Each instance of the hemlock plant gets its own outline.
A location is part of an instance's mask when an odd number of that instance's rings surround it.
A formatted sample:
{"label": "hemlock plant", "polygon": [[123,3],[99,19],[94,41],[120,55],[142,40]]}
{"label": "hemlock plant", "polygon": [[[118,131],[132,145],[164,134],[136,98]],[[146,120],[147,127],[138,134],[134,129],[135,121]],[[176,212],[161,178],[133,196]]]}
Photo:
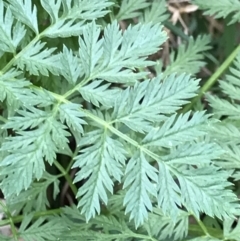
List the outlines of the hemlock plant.
{"label": "hemlock plant", "polygon": [[[158,51],[167,39],[167,35],[161,23],[169,19],[165,1],[124,0],[120,1],[90,0],[0,0],[0,92],[1,114],[0,185],[5,201],[1,206],[6,218],[0,222],[1,226],[9,224],[13,236],[0,236],[1,240],[57,241],[94,240],[214,240],[239,239],[239,224],[232,226],[239,212],[238,199],[231,187],[230,177],[239,180],[238,164],[239,154],[239,95],[239,56],[228,82],[221,82],[222,90],[230,97],[229,101],[212,96],[207,97],[215,112],[214,116],[202,111],[184,111],[183,107],[201,92],[199,81],[194,76],[204,65],[202,53],[210,48],[210,36],[200,36],[195,39],[191,38],[170,55],[170,64],[165,68],[162,61],[152,62],[148,57]],[[224,233],[219,229],[212,227],[207,228],[201,220],[201,213],[223,221]],[[136,18],[139,22],[127,25],[125,30],[120,28],[119,21]],[[70,204],[62,208],[58,200],[62,193],[68,195]],[[225,12],[216,8],[219,17],[225,17],[230,11]],[[224,122],[217,122],[221,115],[228,116]],[[149,74],[150,68],[157,74],[153,78]],[[240,20],[236,13],[232,21]],[[63,192],[68,186],[71,191]],[[209,14],[216,13],[209,9]]]}

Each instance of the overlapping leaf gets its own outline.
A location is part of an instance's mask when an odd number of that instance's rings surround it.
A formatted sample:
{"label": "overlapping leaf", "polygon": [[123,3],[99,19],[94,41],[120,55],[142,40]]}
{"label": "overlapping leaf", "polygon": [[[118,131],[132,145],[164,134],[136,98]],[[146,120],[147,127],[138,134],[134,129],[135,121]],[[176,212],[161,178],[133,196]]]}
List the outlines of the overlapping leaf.
{"label": "overlapping leaf", "polygon": [[65,68],[61,69],[61,73],[69,83],[73,85],[76,84],[77,81],[79,77],[82,77],[83,71],[79,62],[77,56],[73,55],[73,53],[70,49],[69,51],[66,46],[65,47],[64,45],[62,54],[60,56],[60,61],[63,67]]}
{"label": "overlapping leaf", "polygon": [[81,212],[85,214],[87,220],[96,215],[96,213],[100,214],[100,200],[107,204],[108,198],[107,191],[113,194],[113,185],[114,180],[121,181],[122,174],[122,167],[125,161],[125,151],[121,143],[117,140],[113,139],[103,130],[97,130],[95,131],[89,132],[80,140],[79,146],[83,146],[87,145],[88,147],[83,148],[79,154],[76,158],[76,161],[73,167],[79,167],[82,169],[78,172],[74,181],[77,182],[82,180],[87,179],[83,186],[79,190],[77,196],[81,198],[78,206],[82,207]]}
{"label": "overlapping leaf", "polygon": [[23,239],[26,240],[33,240],[37,239],[39,241],[47,241],[45,240],[54,241],[59,240],[60,236],[61,236],[60,233],[64,233],[63,232],[68,230],[66,224],[62,223],[61,218],[57,216],[54,217],[49,220],[46,218],[41,217],[32,223],[33,219],[33,215],[31,213],[30,215],[24,216],[24,218],[21,223],[20,227],[18,231],[18,237]]}
{"label": "overlapping leaf", "polygon": [[[68,143],[71,131],[77,142],[79,152],[72,167],[79,168],[74,181],[82,183],[77,194],[79,201],[78,206],[88,221],[101,211],[101,203],[108,205],[109,196],[114,194],[114,183],[122,183],[124,189],[119,195],[114,207],[111,199],[108,217],[99,217],[88,224],[83,224],[84,218],[75,209],[61,218],[71,224],[69,233],[58,219],[48,220],[40,219],[34,222],[31,216],[24,217],[18,236],[26,240],[58,240],[62,239],[71,240],[82,238],[104,240],[147,239],[145,229],[151,239],[183,239],[186,235],[189,213],[199,217],[201,212],[222,219],[239,213],[236,197],[230,189],[228,179],[233,173],[215,167],[215,163],[222,167],[232,168],[228,165],[224,166],[221,162],[213,162],[221,153],[220,149],[209,136],[208,127],[211,123],[208,116],[203,112],[175,114],[188,100],[196,95],[199,81],[185,74],[168,74],[174,71],[196,73],[202,65],[202,52],[208,49],[209,37],[202,37],[189,41],[188,47],[181,47],[176,57],[172,54],[172,64],[165,71],[165,80],[160,76],[146,81],[147,67],[154,64],[148,57],[158,51],[161,45],[167,39],[158,21],[165,18],[165,1],[153,1],[152,8],[149,1],[123,0],[116,18],[121,19],[143,15],[142,19],[145,24],[130,25],[126,30],[122,31],[116,21],[101,29],[96,23],[103,23],[95,19],[105,16],[113,1],[101,0],[67,0],[42,0],[36,6],[29,0],[21,0],[5,1],[5,10],[0,0],[0,34],[0,50],[14,53],[15,58],[2,70],[0,77],[0,101],[12,106],[14,116],[8,119],[2,118],[4,130],[10,130],[13,135],[5,139],[6,131],[1,139],[1,158],[0,167],[1,189],[7,199],[17,206],[18,211],[23,208],[25,212],[47,208],[46,188],[50,183],[55,182],[55,196],[58,189],[57,183],[50,178],[45,180],[45,160],[50,164],[56,163],[57,153],[73,156]],[[233,69],[228,83],[223,83],[222,87],[232,102],[215,102],[220,114],[227,114],[236,118],[238,113],[239,87],[237,80],[239,69]],[[56,53],[56,48],[47,48],[41,37],[56,38],[79,36],[79,51],[68,48],[70,42],[66,41],[62,53]],[[50,73],[59,77],[46,80],[54,82],[45,86],[57,86],[52,92],[36,87],[22,77],[27,71],[41,80]],[[50,24],[40,33],[36,7],[41,4],[50,18]],[[144,225],[141,236],[136,235],[126,224],[126,219],[133,220],[137,228],[149,217],[149,227]],[[229,148],[233,148],[229,159],[237,159],[237,130]],[[155,215],[158,219],[148,214],[153,210],[154,203],[162,210],[163,215]],[[228,127],[222,139],[226,139],[233,128]],[[125,213],[116,218],[111,213],[118,215],[125,206]],[[15,64],[22,72],[11,69],[11,64]],[[227,112],[221,112],[222,104],[226,103]],[[95,107],[90,110],[83,109],[86,104]],[[24,206],[24,200],[28,196],[30,201]],[[108,233],[101,228],[103,222]],[[26,26],[27,37],[23,40]],[[75,97],[79,92],[83,98]],[[79,220],[75,226],[72,220]],[[51,46],[53,41],[46,40]],[[162,222],[156,227],[157,220]],[[183,207],[188,213],[183,214]],[[84,100],[84,105],[78,103]],[[35,77],[30,80],[37,81]]]}
{"label": "overlapping leaf", "polygon": [[139,10],[143,9],[149,6],[149,2],[148,2],[145,0],[137,0],[139,1],[133,0],[123,0],[120,7],[119,11],[116,17],[119,20],[129,19],[140,16],[141,14],[141,12]]}
{"label": "overlapping leaf", "polygon": [[14,69],[12,69],[4,74],[0,74],[0,100],[1,102],[6,101],[8,108],[9,112],[14,111],[22,104],[23,105],[27,103],[31,103],[34,95],[32,91],[28,88],[31,84],[31,83],[23,78],[21,78],[21,72]]}
{"label": "overlapping leaf", "polygon": [[[0,166],[5,168],[0,170],[0,176],[5,177],[1,184],[3,192],[8,196],[15,193],[19,193],[24,189],[28,189],[30,186],[34,178],[39,180],[42,176],[45,170],[44,160],[47,160],[51,164],[54,162],[57,152],[64,153],[71,156],[71,150],[69,149],[67,137],[71,134],[65,130],[66,126],[57,121],[49,113],[31,109],[30,114],[26,111],[20,111],[21,116],[13,117],[4,127],[5,129],[10,128],[17,130],[17,135],[8,138],[3,144],[0,151],[7,151],[10,153],[1,161]],[[42,122],[42,123],[38,120],[38,116]],[[34,128],[29,131],[29,127]],[[17,183],[15,179],[19,180]]]}
{"label": "overlapping leaf", "polygon": [[207,121],[209,116],[202,112],[198,112],[194,113],[191,119],[189,120],[191,111],[185,114],[182,114],[176,118],[177,114],[173,115],[164,122],[164,124],[157,127],[152,128],[143,140],[143,144],[146,146],[159,146],[166,147],[170,148],[181,144],[187,142],[195,140],[199,137],[204,136],[206,133],[203,128]]}
{"label": "overlapping leaf", "polygon": [[72,103],[67,103],[69,104],[62,104],[59,109],[59,116],[60,120],[64,125],[65,121],[68,127],[69,127],[75,138],[77,142],[77,144],[80,140],[81,136],[84,132],[83,127],[84,124],[87,124],[87,122],[82,118],[86,115],[80,110],[80,106],[76,104]]}
{"label": "overlapping leaf", "polygon": [[139,24],[131,27],[122,34],[115,20],[113,23],[105,28],[104,37],[99,40],[100,31],[94,22],[86,26],[83,36],[79,38],[79,43],[80,47],[79,52],[80,58],[85,74],[85,81],[89,81],[90,79],[97,78],[103,79],[110,82],[123,83],[135,82],[138,79],[145,77],[147,73],[143,72],[135,73],[133,68],[145,67],[154,63],[145,59],[147,56],[157,51],[159,47],[166,39],[166,35],[158,24]]}
{"label": "overlapping leaf", "polygon": [[105,84],[102,83],[104,82],[100,80],[96,80],[91,83],[80,88],[79,91],[82,96],[86,101],[90,102],[96,106],[99,107],[101,103],[101,105],[107,108],[109,108],[113,106],[116,98],[121,91],[118,89],[111,89],[109,88],[110,84],[109,83]]}
{"label": "overlapping leaf", "polygon": [[20,56],[17,62],[16,63],[17,67],[23,70],[26,68],[26,69],[30,74],[39,75],[43,75],[48,76],[50,71],[53,74],[57,75],[61,74],[62,70],[61,69],[61,65],[59,59],[59,54],[52,54],[55,50],[55,48],[44,48],[46,44],[46,43],[42,42],[38,42],[34,43],[25,50]]}
{"label": "overlapping leaf", "polygon": [[[153,122],[159,122],[166,119],[165,114],[173,113],[181,107],[181,105],[187,103],[187,99],[194,96],[194,92],[198,89],[198,81],[191,80],[189,76],[183,74],[175,78],[175,75],[171,75],[162,82],[160,77],[150,80],[146,80],[140,83],[135,84],[134,88],[129,88],[123,91],[115,103],[114,110],[112,117],[115,121],[123,123],[130,128],[135,131],[143,132],[144,131],[149,131]],[[169,121],[174,121],[174,117],[172,117]],[[187,121],[189,115],[184,117]],[[203,117],[202,122],[206,121]],[[152,134],[150,133],[146,138]],[[182,127],[184,128],[184,124]]]}
{"label": "overlapping leaf", "polygon": [[[238,170],[240,156],[239,147],[240,126],[239,123],[240,116],[239,95],[240,86],[239,81],[240,71],[239,67],[240,59],[240,55],[237,56],[234,62],[234,66],[230,68],[230,73],[225,76],[226,80],[220,82],[220,87],[222,91],[225,95],[225,98],[220,98],[214,95],[207,95],[208,100],[213,108],[214,113],[218,116],[224,117],[224,121],[212,127],[211,128],[211,136],[217,140],[217,141],[225,151],[222,157],[222,160],[220,160],[216,163],[220,166],[231,170],[237,168]],[[239,179],[239,172],[234,173],[234,178]]]}
{"label": "overlapping leaf", "polygon": [[167,5],[166,0],[153,0],[150,6],[144,9],[142,16],[140,16],[140,21],[145,23],[152,22],[157,23],[161,22],[162,24],[166,19],[167,21],[168,16],[167,9]]}
{"label": "overlapping leaf", "polygon": [[4,5],[2,0],[0,2],[0,33],[1,37],[0,40],[0,44],[1,50],[3,50],[6,52],[16,53],[16,50],[19,44],[25,35],[26,31],[23,25],[19,22],[15,23],[14,20],[11,10],[8,6],[4,15]]}
{"label": "overlapping leaf", "polygon": [[237,198],[233,192],[229,189],[226,188],[232,185],[227,180],[230,174],[228,171],[221,170],[213,166],[208,166],[196,169],[192,168],[188,170],[179,171],[176,175],[181,189],[181,195],[183,203],[189,212],[194,214],[195,216],[199,218],[199,213],[203,212],[212,217],[216,216],[221,219],[230,218],[234,217],[239,211],[239,207],[237,203]]}
{"label": "overlapping leaf", "polygon": [[[97,18],[103,17],[108,11],[106,8],[112,5],[111,1],[105,0],[101,1],[95,0],[90,1],[86,0],[76,1],[72,0],[68,1],[62,0],[41,0],[41,3],[44,9],[47,11],[51,18],[51,24],[43,33],[43,35],[51,38],[62,37],[78,36],[83,33],[83,31],[85,28],[85,20],[94,20]],[[61,7],[63,7],[63,12],[61,11]]]}
{"label": "overlapping leaf", "polygon": [[170,172],[169,167],[165,164],[161,162],[158,163],[159,168],[158,179],[158,198],[157,196],[158,201],[158,205],[162,210],[165,216],[169,216],[175,221],[178,216],[180,212],[179,208],[181,205],[181,192],[179,187],[176,183]]}
{"label": "overlapping leaf", "polygon": [[215,114],[220,115],[225,115],[229,118],[238,120],[240,115],[240,107],[238,103],[236,103],[240,100],[239,95],[240,86],[239,82],[240,70],[239,66],[240,62],[240,56],[239,54],[234,62],[234,67],[230,67],[230,74],[227,75],[226,78],[227,81],[220,81],[220,85],[222,92],[223,92],[227,95],[229,99],[225,98],[220,98],[216,96],[210,95],[207,96],[211,106],[213,107]]}
{"label": "overlapping leaf", "polygon": [[154,208],[153,212],[149,214],[149,218],[150,217],[148,222],[144,224],[144,226],[148,232],[150,234],[153,236],[158,238],[158,240],[169,240],[167,239],[174,240],[180,240],[187,236],[188,228],[188,224],[189,214],[185,212],[181,211],[179,216],[176,216],[175,220],[163,215],[163,214],[159,209],[155,208]]}
{"label": "overlapping leaf", "polygon": [[124,204],[126,207],[126,213],[130,213],[130,219],[134,219],[135,225],[137,227],[141,225],[148,216],[148,211],[152,211],[152,203],[149,195],[157,196],[156,189],[154,183],[157,183],[157,171],[154,167],[149,164],[148,160],[143,152],[140,151],[135,153],[135,154],[129,161],[127,165],[125,173],[126,177],[123,188],[128,188],[124,200]]}
{"label": "overlapping leaf", "polygon": [[197,5],[202,9],[205,10],[205,14],[212,15],[214,15],[214,18],[222,18],[220,17],[226,18],[228,15],[233,14],[230,23],[234,23],[238,21],[240,21],[240,2],[237,0],[228,0],[210,1],[194,0],[193,2]]}
{"label": "overlapping leaf", "polygon": [[177,51],[173,51],[170,55],[170,64],[166,67],[164,71],[163,72],[162,66],[162,62],[159,62],[157,66],[156,64],[156,69],[158,73],[164,73],[164,77],[170,74],[175,72],[180,74],[181,73],[195,74],[199,72],[199,70],[206,64],[203,60],[203,53],[211,48],[209,44],[211,40],[209,36],[205,35],[201,36],[201,35],[196,38],[197,39],[190,38],[187,44],[182,43],[178,48]]}
{"label": "overlapping leaf", "polygon": [[[52,196],[55,201],[56,197],[60,190],[59,189],[59,181],[56,176],[53,176],[49,174],[45,173],[44,173],[43,177],[41,181],[42,182],[33,183],[31,187],[27,190],[26,191],[22,191],[18,196],[14,195],[11,196],[6,200],[8,204],[9,209],[17,213],[18,213],[22,210],[25,214],[27,214],[33,211],[44,210],[46,210],[49,205],[47,190],[52,183],[53,185],[53,191]],[[28,202],[25,201],[28,200]]]}
{"label": "overlapping leaf", "polygon": [[33,5],[31,0],[8,0],[9,4],[10,4],[9,6],[17,19],[21,21],[21,22],[25,24],[30,28],[37,34],[39,33],[37,15],[37,9],[35,5],[34,4]]}

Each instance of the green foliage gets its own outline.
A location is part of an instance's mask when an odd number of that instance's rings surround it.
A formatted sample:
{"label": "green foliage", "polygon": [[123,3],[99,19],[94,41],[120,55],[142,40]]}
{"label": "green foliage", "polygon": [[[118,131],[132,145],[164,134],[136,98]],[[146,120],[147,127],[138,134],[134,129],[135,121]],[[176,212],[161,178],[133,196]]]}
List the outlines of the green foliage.
{"label": "green foliage", "polygon": [[239,130],[240,132],[239,119],[240,119],[239,114],[240,107],[238,102],[239,100],[239,75],[240,71],[239,67],[240,59],[239,53],[234,63],[234,67],[230,67],[230,73],[225,76],[226,80],[220,80],[220,88],[224,94],[224,98],[219,97],[210,95],[208,97],[210,103],[214,110],[214,112],[220,119],[223,115],[225,117],[223,121],[217,125],[212,128],[212,133],[213,137],[217,139],[221,143],[222,147],[226,151],[224,155],[224,161],[218,162],[222,167],[232,170],[237,169],[233,175],[238,181],[240,177],[238,169],[240,153],[239,152],[239,144],[240,146],[239,137]]}
{"label": "green foliage", "polygon": [[173,51],[170,55],[169,64],[163,71],[163,64],[164,63],[160,62],[156,65],[156,70],[159,74],[163,72],[165,76],[166,76],[172,73],[182,73],[197,74],[201,68],[206,64],[202,61],[204,56],[203,57],[203,52],[210,49],[210,37],[205,35],[206,36],[200,36],[199,35],[195,41],[193,38],[190,38],[188,43],[179,45],[177,51]]}
{"label": "green foliage", "polygon": [[[238,198],[232,187],[232,180],[240,180],[239,165],[239,74],[240,54],[226,81],[220,83],[224,98],[209,95],[208,99],[214,110],[214,115],[201,111],[182,111],[183,107],[199,94],[200,80],[195,77],[204,65],[204,52],[210,49],[210,36],[200,35],[179,46],[178,50],[171,52],[169,66],[148,57],[159,51],[168,38],[162,24],[169,16],[167,12],[167,2],[162,0],[145,1],[141,0],[112,1],[108,0],[42,0],[37,2],[29,0],[0,0],[0,112],[0,185],[5,201],[0,203],[6,219],[0,221],[0,225],[9,224],[12,237],[0,236],[2,240],[56,241],[93,240],[200,240],[239,239],[239,225],[234,226],[234,220],[239,214]],[[219,235],[219,230],[211,226],[208,232],[202,220],[203,215],[223,222],[223,234]],[[217,17],[224,17],[231,12],[230,8],[226,11],[205,4],[202,8],[213,9],[208,13],[218,13]],[[123,19],[126,29],[122,30],[119,23]],[[153,78],[149,75],[150,70],[157,73]],[[68,197],[67,207],[63,208],[67,201],[62,196]],[[234,14],[233,21],[237,21],[238,15]],[[192,226],[193,217],[198,225]],[[219,121],[223,115],[226,120]]]}
{"label": "green foliage", "polygon": [[123,0],[120,7],[119,11],[116,17],[117,19],[121,20],[125,19],[129,19],[140,16],[141,14],[141,12],[139,10],[147,8],[150,4],[145,0],[141,0],[137,1],[133,0]]}
{"label": "green foliage", "polygon": [[231,24],[235,22],[240,21],[240,2],[237,0],[227,0],[211,1],[193,0],[193,2],[203,9],[205,10],[205,14],[212,15],[214,15],[215,18],[219,18],[223,17],[224,18],[230,14],[232,14],[232,17],[230,23]]}

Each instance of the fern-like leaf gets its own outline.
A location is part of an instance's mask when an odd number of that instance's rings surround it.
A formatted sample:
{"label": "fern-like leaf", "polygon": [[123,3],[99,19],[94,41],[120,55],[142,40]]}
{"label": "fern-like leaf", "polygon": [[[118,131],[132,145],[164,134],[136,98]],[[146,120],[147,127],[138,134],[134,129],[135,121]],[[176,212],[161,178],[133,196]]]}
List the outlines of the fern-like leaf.
{"label": "fern-like leaf", "polygon": [[177,218],[180,211],[178,207],[179,206],[181,206],[181,198],[180,194],[181,192],[179,187],[171,175],[168,166],[163,163],[159,162],[158,186],[158,198],[157,196],[159,206],[162,210],[166,217],[168,215],[173,218],[173,220]]}
{"label": "fern-like leaf", "polygon": [[151,126],[153,122],[159,122],[165,119],[164,114],[168,114],[173,113],[180,108],[181,104],[187,103],[186,99],[190,97],[194,96],[194,92],[197,88],[198,81],[191,81],[191,85],[189,76],[183,75],[182,75],[174,79],[175,75],[171,75],[162,82],[161,81],[160,77],[150,80],[146,80],[140,83],[135,84],[134,89],[128,89],[124,90],[115,103],[114,110],[112,118],[115,122],[119,122],[123,123],[130,128],[135,131],[143,132],[148,131]]}
{"label": "fern-like leaf", "polygon": [[[226,189],[232,184],[226,180],[229,175],[229,172],[220,170],[212,165],[207,167],[187,170],[176,173],[181,189],[181,193],[183,202],[189,212],[194,214],[195,216],[199,218],[199,213],[203,212],[207,214],[212,217],[216,216],[221,219],[226,218],[233,217],[239,212],[237,202],[237,198],[230,190]],[[225,194],[223,197],[223,189]]]}
{"label": "fern-like leaf", "polygon": [[87,133],[80,141],[79,146],[83,146],[87,145],[90,147],[85,147],[76,158],[76,161],[73,167],[79,167],[82,169],[78,172],[74,181],[77,182],[82,180],[87,179],[85,183],[79,190],[77,196],[82,198],[81,199],[78,206],[83,208],[81,212],[85,214],[87,220],[96,215],[96,213],[100,214],[100,206],[99,201],[102,200],[106,205],[108,200],[106,189],[111,193],[113,193],[113,179],[114,179],[120,182],[123,174],[121,168],[125,161],[125,151],[122,145],[119,141],[113,139],[103,130],[98,130]]}
{"label": "fern-like leaf", "polygon": [[187,236],[188,228],[188,224],[189,214],[185,212],[181,211],[178,217],[177,215],[174,221],[168,217],[164,216],[162,212],[158,209],[154,208],[152,213],[149,214],[149,219],[148,223],[145,223],[144,226],[150,235],[157,238],[157,240],[180,240],[185,239],[183,238]]}
{"label": "fern-like leaf", "polygon": [[59,217],[55,217],[50,220],[41,217],[31,224],[33,217],[34,216],[30,214],[30,215],[25,216],[22,222],[18,231],[18,237],[23,239],[31,241],[29,240],[47,241],[45,240],[54,241],[59,240],[60,236],[59,233],[62,233],[67,230],[67,226],[62,223],[60,218]]}
{"label": "fern-like leaf", "polygon": [[[57,1],[53,0],[47,1],[49,0],[41,0],[41,4],[51,17],[51,25],[42,33],[43,35],[51,38],[62,37],[78,36],[82,34],[85,27],[85,20],[94,20],[105,15],[109,11],[105,9],[113,4],[107,0],[101,1],[96,0],[90,1],[86,0],[76,1],[72,0],[68,1],[58,0]],[[63,7],[63,12],[61,11],[61,7]],[[60,13],[62,14],[60,17]]]}
{"label": "fern-like leaf", "polygon": [[109,89],[110,84],[109,83],[105,84],[102,84],[103,81],[99,80],[96,80],[91,83],[80,88],[79,91],[82,96],[86,101],[90,102],[99,108],[100,104],[105,107],[108,108],[113,106],[116,99],[120,91],[117,89]]}
{"label": "fern-like leaf", "polygon": [[166,0],[153,0],[150,6],[144,9],[143,14],[140,18],[139,18],[141,22],[148,23],[150,22],[157,23],[161,22],[162,23],[167,19],[169,15],[167,12],[167,5]]}
{"label": "fern-like leaf", "polygon": [[147,56],[157,51],[166,38],[166,34],[161,31],[161,27],[157,24],[154,25],[151,23],[145,25],[139,24],[135,26],[131,27],[122,34],[121,33],[117,24],[115,21],[105,29],[104,34],[106,38],[99,40],[100,31],[94,22],[87,25],[83,35],[79,40],[80,49],[79,52],[80,58],[85,74],[85,78],[84,83],[93,78],[99,78],[110,82],[123,83],[135,82],[138,79],[145,77],[147,72],[133,73],[134,68],[145,67],[154,63],[145,59]]}
{"label": "fern-like leaf", "polygon": [[[56,157],[56,152],[60,153],[64,153],[67,155],[71,155],[71,150],[69,149],[67,137],[71,134],[65,130],[66,126],[55,120],[52,116],[45,112],[45,118],[41,111],[37,111],[31,110],[29,115],[28,112],[20,112],[23,117],[13,117],[4,128],[15,128],[18,130],[16,136],[10,137],[2,144],[1,151],[11,150],[8,156],[5,157],[0,164],[0,166],[4,167],[0,174],[6,177],[2,182],[3,189],[2,189],[6,196],[11,195],[16,192],[19,193],[24,189],[28,189],[30,186],[33,179],[35,178],[39,180],[42,176],[45,170],[44,159],[45,159],[51,164],[53,163]],[[30,131],[22,128],[26,128],[34,126],[39,123],[37,120],[39,115],[45,121],[37,126],[39,127]],[[33,116],[35,120],[33,120],[28,116]],[[18,178],[20,182],[15,182],[16,178]],[[17,122],[22,120],[22,125]],[[14,123],[18,123],[16,128]]]}
{"label": "fern-like leaf", "polygon": [[77,81],[79,77],[82,77],[82,69],[80,68],[80,64],[78,60],[77,56],[74,56],[72,51],[67,49],[67,48],[65,45],[63,48],[63,52],[60,56],[60,61],[62,66],[64,66],[64,67],[61,71],[61,73],[69,83],[73,85],[76,84]]}
{"label": "fern-like leaf", "polygon": [[204,112],[198,112],[194,113],[191,119],[189,121],[190,113],[192,112],[188,112],[188,113],[181,115],[176,119],[176,114],[171,116],[162,126],[152,128],[143,140],[142,143],[146,146],[159,146],[171,148],[182,143],[191,141],[206,134],[206,131],[204,131],[203,126],[206,122],[210,116],[204,114]]}
{"label": "fern-like leaf", "polygon": [[29,86],[31,85],[31,83],[23,78],[20,77],[22,73],[19,71],[14,70],[16,69],[12,69],[4,74],[0,74],[0,101],[6,101],[8,108],[9,114],[14,111],[15,111],[22,105],[24,105],[32,102],[34,95],[30,89],[29,90]]}
{"label": "fern-like leaf", "polygon": [[30,0],[8,0],[10,7],[16,18],[26,25],[30,28],[37,34],[39,33],[37,15],[37,9],[35,5],[32,5],[32,1]]}
{"label": "fern-like leaf", "polygon": [[[39,182],[33,183],[31,187],[27,190],[26,191],[22,191],[18,196],[14,195],[10,196],[6,201],[8,205],[9,209],[17,213],[18,213],[22,210],[25,214],[28,214],[32,212],[32,211],[45,210],[50,206],[48,199],[47,192],[47,190],[52,183],[53,185],[53,194],[52,192],[53,199],[56,199],[56,197],[60,190],[59,189],[59,181],[56,176],[53,176],[49,174],[45,173],[44,174],[42,180]],[[25,201],[28,200],[28,202]]]}
{"label": "fern-like leaf", "polygon": [[26,66],[26,70],[30,72],[30,74],[38,75],[41,74],[47,76],[48,76],[50,71],[52,73],[58,76],[61,72],[61,65],[59,59],[59,55],[54,55],[55,48],[52,48],[48,49],[43,47],[47,44],[43,42],[37,42],[29,47],[19,58],[16,64],[20,69],[24,70]]}
{"label": "fern-like leaf", "polygon": [[239,99],[240,101],[239,94],[240,86],[239,82],[240,66],[239,68],[240,60],[240,54],[238,54],[234,62],[234,67],[230,67],[230,74],[227,75],[226,78],[227,81],[220,81],[220,85],[222,92],[226,94],[227,95],[229,99],[225,98],[225,99],[221,98],[211,95],[207,95],[209,101],[214,110],[214,113],[221,116],[221,115],[225,115],[229,118],[234,119],[239,119],[240,113],[240,107],[238,103]]}
{"label": "fern-like leaf", "polygon": [[14,23],[14,17],[13,17],[11,9],[9,8],[6,9],[5,16],[4,13],[4,5],[2,0],[0,2],[0,32],[1,38],[0,42],[1,50],[3,50],[6,52],[16,53],[16,50],[19,44],[22,40],[26,33],[26,29],[24,27],[20,22]]}
{"label": "fern-like leaf", "polygon": [[116,17],[119,20],[129,19],[137,17],[141,15],[141,12],[138,10],[141,10],[149,6],[149,3],[145,0],[137,0],[139,1],[133,0],[123,0],[121,4],[120,9]]}
{"label": "fern-like leaf", "polygon": [[232,19],[229,24],[234,23],[240,21],[240,2],[237,0],[222,0],[211,2],[198,0],[194,0],[192,1],[202,9],[205,10],[205,14],[212,15],[214,15],[215,18],[222,18],[220,17],[226,18],[228,15],[233,14]]}
{"label": "fern-like leaf", "polygon": [[190,38],[187,44],[182,44],[179,46],[177,51],[173,51],[170,55],[170,63],[163,72],[162,68],[162,64],[160,61],[157,66],[156,64],[156,69],[158,73],[164,72],[164,76],[166,76],[170,74],[175,72],[180,74],[181,73],[195,74],[199,72],[199,70],[206,64],[203,60],[203,53],[211,48],[209,45],[210,43],[210,36],[204,35],[202,36],[198,36],[195,40],[192,38]]}
{"label": "fern-like leaf", "polygon": [[124,204],[126,207],[126,213],[130,213],[130,219],[134,219],[136,228],[137,227],[142,224],[148,216],[148,211],[152,211],[152,203],[149,194],[156,196],[157,194],[153,182],[157,183],[157,170],[149,164],[149,160],[146,157],[143,152],[139,151],[134,154],[134,155],[129,161],[126,168],[126,177],[123,188],[127,188],[127,192],[124,200]]}

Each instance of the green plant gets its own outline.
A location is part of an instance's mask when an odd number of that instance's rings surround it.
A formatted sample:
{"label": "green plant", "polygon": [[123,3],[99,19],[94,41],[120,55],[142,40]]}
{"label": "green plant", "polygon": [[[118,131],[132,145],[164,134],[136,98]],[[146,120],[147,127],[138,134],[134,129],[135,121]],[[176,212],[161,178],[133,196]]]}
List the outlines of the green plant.
{"label": "green plant", "polygon": [[[227,126],[217,123],[219,116],[213,117],[205,111],[184,111],[183,107],[198,95],[200,80],[194,77],[204,65],[203,52],[210,49],[210,37],[205,35],[189,39],[171,54],[169,67],[164,66],[164,62],[151,60],[147,57],[157,52],[167,39],[167,35],[160,23],[168,19],[166,1],[125,0],[121,1],[99,0],[43,0],[39,1],[23,0],[0,0],[0,64],[1,142],[0,177],[5,203],[1,202],[2,210],[6,218],[0,221],[1,226],[10,225],[12,236],[0,236],[1,240],[24,240],[43,241],[70,240],[181,240],[187,239],[205,240],[238,239],[237,234],[230,236],[234,219],[239,213],[238,198],[231,188],[230,176],[238,179],[239,173],[232,174],[238,165],[222,164],[228,149],[232,148],[232,156],[238,148],[236,119]],[[224,221],[224,234],[219,228],[208,226],[202,221],[201,214]],[[231,99],[238,99],[236,83],[232,77],[228,77],[232,84],[222,86]],[[72,189],[65,194],[69,196],[70,204],[65,207],[59,201],[63,186]],[[221,128],[235,129],[236,140],[231,136],[218,138],[217,134],[226,131]],[[208,96],[213,107],[221,105],[221,100]],[[238,110],[232,103],[222,101],[228,106],[227,115],[231,108]],[[119,25],[118,20],[126,20],[124,32]],[[133,23],[132,18],[138,18],[140,23]],[[150,71],[156,73],[155,77],[150,77]],[[233,143],[225,143],[232,137]],[[188,221],[193,217],[195,222]]]}

